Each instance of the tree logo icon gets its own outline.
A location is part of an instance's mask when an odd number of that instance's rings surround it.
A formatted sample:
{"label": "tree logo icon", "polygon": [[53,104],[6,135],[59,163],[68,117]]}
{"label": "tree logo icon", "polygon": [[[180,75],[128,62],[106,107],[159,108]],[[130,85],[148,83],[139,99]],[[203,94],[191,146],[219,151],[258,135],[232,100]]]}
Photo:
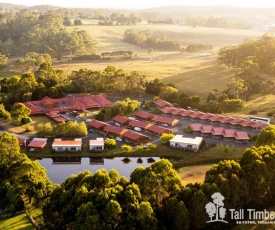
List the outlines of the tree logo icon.
{"label": "tree logo icon", "polygon": [[[210,220],[210,221],[205,222],[207,223],[220,221],[219,222],[229,223],[226,221],[222,219],[224,219],[226,214],[226,209],[222,206],[224,206],[223,200],[225,199],[219,192],[215,192],[211,197],[213,200],[213,202],[210,202],[206,204],[205,208],[207,213],[208,213]],[[215,219],[212,218],[215,217]]]}

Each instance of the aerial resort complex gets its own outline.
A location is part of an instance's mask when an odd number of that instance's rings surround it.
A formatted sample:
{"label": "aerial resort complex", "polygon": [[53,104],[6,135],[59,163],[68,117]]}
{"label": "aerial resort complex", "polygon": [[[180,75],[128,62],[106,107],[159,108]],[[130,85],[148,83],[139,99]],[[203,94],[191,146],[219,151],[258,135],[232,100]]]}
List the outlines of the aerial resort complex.
{"label": "aerial resort complex", "polygon": [[23,1],[7,0],[0,5],[0,230],[32,229],[43,230],[112,230],[129,229],[134,230],[183,229],[198,230],[221,229],[273,229],[275,225],[275,136],[275,1],[200,1],[173,0],[169,1],[83,1]]}

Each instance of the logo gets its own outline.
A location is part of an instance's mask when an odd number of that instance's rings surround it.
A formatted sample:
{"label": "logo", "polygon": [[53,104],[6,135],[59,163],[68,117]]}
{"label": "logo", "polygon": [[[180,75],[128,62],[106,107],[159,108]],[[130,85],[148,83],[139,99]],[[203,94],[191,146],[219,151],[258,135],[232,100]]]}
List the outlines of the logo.
{"label": "logo", "polygon": [[207,223],[216,222],[221,222],[228,223],[227,221],[223,220],[225,218],[226,214],[226,208],[222,207],[224,206],[223,200],[225,199],[224,196],[221,195],[221,193],[217,192],[210,197],[213,199],[213,202],[210,202],[206,204],[205,208],[208,215],[209,215],[210,221],[205,222]]}

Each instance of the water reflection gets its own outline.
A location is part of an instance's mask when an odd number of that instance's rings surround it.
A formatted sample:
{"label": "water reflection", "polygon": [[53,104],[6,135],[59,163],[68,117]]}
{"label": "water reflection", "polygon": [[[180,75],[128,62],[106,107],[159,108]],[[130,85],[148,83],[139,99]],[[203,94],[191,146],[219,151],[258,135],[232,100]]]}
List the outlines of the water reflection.
{"label": "water reflection", "polygon": [[148,157],[147,162],[150,164],[155,162],[155,159],[153,158],[149,158]]}
{"label": "water reflection", "polygon": [[137,163],[142,164],[143,162],[144,161],[140,158],[138,158],[137,161]]}
{"label": "water reflection", "polygon": [[90,165],[104,165],[104,158],[102,157],[90,157]]}
{"label": "water reflection", "polygon": [[125,164],[128,164],[132,161],[127,157],[123,159],[122,158],[122,162]]}
{"label": "water reflection", "polygon": [[56,157],[52,158],[44,158],[37,161],[47,170],[48,177],[55,183],[59,183],[60,184],[73,174],[77,174],[86,170],[88,170],[94,173],[99,169],[105,168],[109,172],[112,168],[119,172],[120,176],[124,176],[129,179],[132,172],[139,166],[143,166],[144,168],[150,165],[151,163],[160,159],[159,157],[148,158],[144,157],[139,158],[133,157],[128,158],[120,157],[115,158],[89,157],[79,158],[81,157]]}
{"label": "water reflection", "polygon": [[81,164],[81,157],[55,157],[53,158],[52,159],[52,164]]}

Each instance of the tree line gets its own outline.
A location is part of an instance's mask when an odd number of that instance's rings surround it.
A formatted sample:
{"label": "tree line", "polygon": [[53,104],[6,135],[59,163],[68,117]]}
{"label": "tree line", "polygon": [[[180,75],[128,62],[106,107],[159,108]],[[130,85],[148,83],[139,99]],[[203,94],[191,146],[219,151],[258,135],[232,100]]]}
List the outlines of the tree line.
{"label": "tree line", "polygon": [[158,50],[168,50],[181,51],[182,49],[180,44],[178,41],[169,39],[166,34],[165,34],[158,32],[153,32],[148,30],[136,32],[132,29],[127,29],[129,30],[126,30],[123,36],[123,40],[128,43],[136,45],[142,48],[152,48]]}
{"label": "tree line", "polygon": [[[28,200],[30,202],[39,207],[42,207],[44,203],[51,193],[51,192],[54,187],[52,183],[47,176],[45,168],[41,167],[41,165],[36,161],[29,159],[25,154],[20,152],[20,148],[17,137],[6,132],[5,132],[0,135],[0,166],[2,186],[3,186],[2,195],[8,189],[14,195],[6,193],[4,197],[2,196],[6,203],[10,198],[11,210],[15,211],[17,209],[22,208],[22,202],[20,198],[16,195],[16,191],[21,197],[25,196]],[[12,187],[16,188],[14,191]]]}
{"label": "tree line", "polygon": [[21,11],[14,13],[1,13],[0,30],[0,53],[1,53],[7,56],[24,56],[27,52],[47,53],[54,57],[61,58],[65,55],[72,54],[86,50],[91,50],[95,48],[95,42],[86,31],[76,31],[70,32],[62,27],[63,19],[60,15],[52,13],[39,13],[23,11]]}
{"label": "tree line", "polygon": [[228,46],[223,48],[219,50],[219,55],[218,59],[219,63],[227,66],[230,68],[235,68],[239,69],[239,73],[236,74],[236,78],[241,80],[243,85],[248,89],[244,92],[243,97],[248,100],[251,95],[261,93],[266,94],[273,93],[275,89],[275,85],[272,79],[275,75],[274,76],[275,70],[274,63],[275,57],[274,53],[275,49],[275,37],[267,34],[256,40],[247,40],[240,44],[236,46]]}
{"label": "tree line", "polygon": [[231,20],[221,17],[217,17],[211,16],[209,17],[190,17],[186,19],[185,18],[184,24],[188,26],[197,27],[206,27],[221,28],[240,29],[250,29],[252,25],[248,22],[243,20]]}

